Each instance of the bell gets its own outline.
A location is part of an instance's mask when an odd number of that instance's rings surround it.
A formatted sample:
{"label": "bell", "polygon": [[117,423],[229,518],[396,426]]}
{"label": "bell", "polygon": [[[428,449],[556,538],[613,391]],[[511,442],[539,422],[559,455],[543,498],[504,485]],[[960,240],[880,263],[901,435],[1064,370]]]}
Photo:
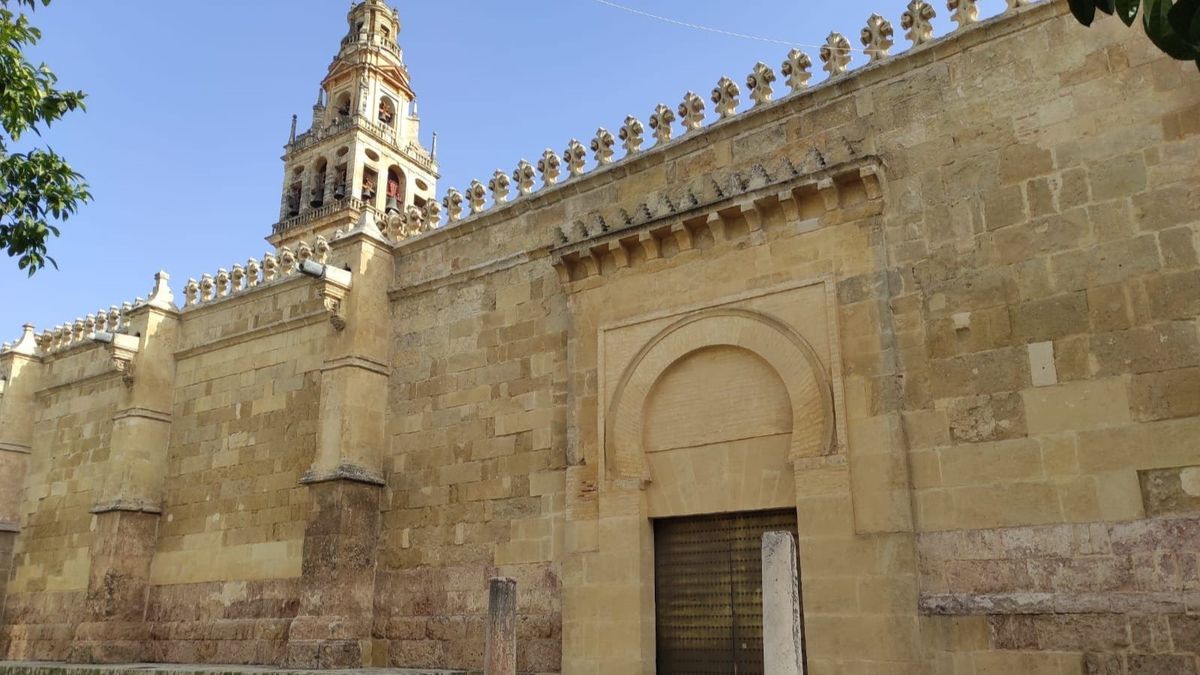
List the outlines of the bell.
{"label": "bell", "polygon": [[310,206],[315,208],[322,206],[323,202],[323,195],[314,195],[310,201]]}
{"label": "bell", "polygon": [[398,199],[393,196],[388,196],[386,204],[386,211],[393,212],[400,212],[400,204]]}
{"label": "bell", "polygon": [[345,199],[345,185],[339,185],[335,187],[334,194],[335,199],[340,200]]}

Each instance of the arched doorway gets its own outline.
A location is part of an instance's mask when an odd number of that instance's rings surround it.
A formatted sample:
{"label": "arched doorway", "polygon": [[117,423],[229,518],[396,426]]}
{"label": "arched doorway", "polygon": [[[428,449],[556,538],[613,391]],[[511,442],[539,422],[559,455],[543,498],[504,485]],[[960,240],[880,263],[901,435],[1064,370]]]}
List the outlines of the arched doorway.
{"label": "arched doorway", "polygon": [[769,315],[745,310],[717,309],[690,315],[667,326],[640,349],[618,379],[604,421],[603,485],[615,495],[632,483],[641,485],[642,575],[639,580],[642,611],[628,619],[642,627],[643,647],[653,651],[659,673],[763,673],[761,543],[764,531],[787,531],[797,536],[795,461],[828,453],[833,449],[833,401],[828,379],[814,349],[787,325]]}

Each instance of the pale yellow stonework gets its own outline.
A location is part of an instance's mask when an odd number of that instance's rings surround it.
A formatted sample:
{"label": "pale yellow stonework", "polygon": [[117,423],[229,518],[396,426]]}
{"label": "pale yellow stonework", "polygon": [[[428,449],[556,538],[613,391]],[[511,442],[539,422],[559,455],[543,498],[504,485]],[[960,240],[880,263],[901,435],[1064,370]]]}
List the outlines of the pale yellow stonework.
{"label": "pale yellow stonework", "polygon": [[[655,522],[685,516],[795,510],[806,666],[810,674],[1192,673],[1200,653],[1200,205],[1200,74],[1108,17],[1086,31],[1070,17],[1065,0],[1012,4],[1001,16],[976,24],[970,2],[952,3],[959,30],[930,42],[928,4],[913,2],[902,24],[920,45],[900,54],[880,16],[864,32],[874,63],[848,72],[831,51],[825,63],[835,79],[807,88],[810,58],[793,52],[773,93],[774,70],[759,63],[742,109],[735,80],[721,79],[715,98],[721,119],[704,126],[689,95],[679,113],[660,105],[647,130],[635,116],[619,127],[627,156],[614,158],[615,133],[597,133],[595,168],[583,163],[583,144],[494,176],[436,201],[436,159],[420,146],[393,11],[372,0],[350,10],[351,29],[325,83],[312,130],[289,143],[282,217],[270,234],[275,251],[184,283],[177,303],[158,289],[148,302],[32,336],[0,354],[0,526],[14,531],[2,641],[9,659],[146,660],[326,667],[481,668],[488,578],[514,577],[519,591],[518,669],[538,673],[655,673],[657,668]],[[380,191],[363,200],[364,176],[393,167],[405,176],[399,204]],[[114,636],[97,637],[108,603],[133,609]],[[308,174],[341,157],[348,163],[346,186]],[[114,541],[139,552],[138,565],[113,564]],[[112,513],[146,517],[126,535]]]}

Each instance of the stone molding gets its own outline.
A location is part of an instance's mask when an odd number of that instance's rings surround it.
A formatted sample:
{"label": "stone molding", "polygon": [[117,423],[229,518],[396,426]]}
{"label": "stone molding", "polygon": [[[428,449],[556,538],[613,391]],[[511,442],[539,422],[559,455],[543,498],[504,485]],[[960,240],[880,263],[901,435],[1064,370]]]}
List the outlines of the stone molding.
{"label": "stone molding", "polygon": [[414,296],[457,284],[469,282],[523,265],[531,260],[529,252],[520,253],[474,265],[451,273],[431,278],[409,285],[393,288],[389,292],[389,300],[395,300]]}
{"label": "stone molding", "polygon": [[673,237],[680,252],[693,249],[696,231],[708,229],[714,241],[726,241],[729,229],[743,222],[751,233],[764,231],[767,209],[776,204],[783,212],[785,223],[799,220],[799,199],[814,192],[823,202],[826,213],[840,208],[839,186],[860,181],[869,200],[882,198],[881,160],[867,156],[815,171],[805,171],[787,158],[773,171],[760,164],[719,177],[711,175],[694,180],[675,197],[660,194],[653,204],[642,202],[631,213],[619,208],[616,213],[594,213],[589,216],[591,224],[581,220],[560,229],[560,245],[551,251],[561,281],[570,289],[570,282],[602,274],[601,259],[610,255],[616,269],[630,266],[630,249],[641,247],[646,260],[662,258],[662,241]]}
{"label": "stone molding", "polygon": [[79,379],[60,382],[33,392],[36,397],[43,397],[52,395],[66,388],[89,385],[108,379],[117,378],[124,379],[126,375],[124,372],[114,369],[92,374]]}
{"label": "stone molding", "polygon": [[0,532],[15,533],[19,533],[21,530],[19,523],[11,521],[0,521]]}
{"label": "stone molding", "polygon": [[98,514],[114,512],[144,513],[156,515],[163,513],[161,505],[151,503],[146,500],[140,500],[136,499],[130,500],[118,498],[113,500],[96,504],[88,511],[93,514]]}
{"label": "stone molding", "polygon": [[26,445],[0,441],[0,452],[7,452],[27,455],[31,453],[31,447]]}
{"label": "stone molding", "polygon": [[354,368],[364,370],[371,373],[386,376],[390,376],[390,369],[388,364],[359,355],[342,357],[326,362],[321,369],[322,373],[345,368]]}
{"label": "stone molding", "polygon": [[343,464],[330,472],[316,473],[310,470],[300,479],[299,484],[306,485],[338,481],[348,481],[380,487],[386,487],[387,483],[384,477],[381,473],[357,465]]}
{"label": "stone molding", "polygon": [[1137,615],[1182,614],[1196,607],[1200,600],[1200,591],[1188,592],[1107,592],[1085,593],[1054,592],[1042,593],[993,593],[974,595],[959,595],[953,594],[922,596],[919,605],[922,612],[931,615],[952,615],[1073,614],[1133,614]]}
{"label": "stone molding", "polygon": [[119,411],[113,415],[112,420],[116,421],[129,418],[139,418],[168,424],[172,422],[172,415],[170,412],[158,411],[146,408],[135,407]]}
{"label": "stone molding", "polygon": [[694,313],[671,324],[648,342],[632,359],[617,384],[606,414],[603,439],[604,471],[607,479],[640,478],[644,483],[653,480],[641,446],[644,403],[653,386],[667,369],[686,355],[710,346],[726,345],[743,348],[763,358],[783,380],[793,407],[792,446],[788,455],[792,459],[828,454],[834,451],[835,426],[833,392],[820,359],[806,340],[781,321],[765,314],[741,309],[719,308]]}
{"label": "stone molding", "polygon": [[175,359],[180,360],[190,358],[213,351],[269,336],[323,323],[328,321],[328,314],[323,307],[320,311],[308,313],[294,318],[282,320],[253,329],[221,337],[211,342],[175,352]]}

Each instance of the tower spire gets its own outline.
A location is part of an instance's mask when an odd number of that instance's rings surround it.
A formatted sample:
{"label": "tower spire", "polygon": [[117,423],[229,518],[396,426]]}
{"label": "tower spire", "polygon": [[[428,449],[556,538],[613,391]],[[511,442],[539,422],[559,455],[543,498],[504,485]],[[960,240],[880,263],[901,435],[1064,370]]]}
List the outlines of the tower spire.
{"label": "tower spire", "polygon": [[352,227],[364,210],[404,212],[409,206],[423,207],[434,198],[438,176],[435,156],[421,146],[415,104],[416,97],[398,40],[401,24],[398,13],[383,0],[364,0],[353,2],[347,16],[347,31],[319,89],[310,130],[299,134],[295,117],[284,156],[285,172],[280,218],[268,240],[278,246],[317,235],[331,236],[336,229]]}

